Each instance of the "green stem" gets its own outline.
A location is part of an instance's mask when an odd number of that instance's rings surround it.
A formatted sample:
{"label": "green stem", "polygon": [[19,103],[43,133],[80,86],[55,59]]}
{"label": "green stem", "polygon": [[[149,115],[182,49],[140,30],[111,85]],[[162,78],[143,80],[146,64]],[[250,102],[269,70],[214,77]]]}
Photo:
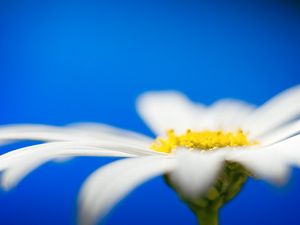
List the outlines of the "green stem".
{"label": "green stem", "polygon": [[219,223],[219,214],[218,209],[210,209],[202,208],[202,209],[196,212],[195,212],[198,222],[199,225],[218,225]]}

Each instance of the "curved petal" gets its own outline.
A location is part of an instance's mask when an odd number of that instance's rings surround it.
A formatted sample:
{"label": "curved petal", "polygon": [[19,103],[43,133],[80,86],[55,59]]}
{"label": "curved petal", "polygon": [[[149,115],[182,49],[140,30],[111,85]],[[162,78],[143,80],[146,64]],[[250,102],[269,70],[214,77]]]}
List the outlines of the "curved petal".
{"label": "curved petal", "polygon": [[265,179],[273,183],[280,184],[285,183],[288,179],[290,170],[288,166],[293,165],[300,167],[300,135],[296,135],[283,141],[264,147],[264,146],[256,148],[250,149],[242,149],[229,154],[227,159],[238,162],[242,164],[247,168],[255,175],[260,178]]}
{"label": "curved petal", "polygon": [[300,85],[291,88],[281,93],[274,97],[259,108],[243,123],[242,127],[249,130],[253,133],[251,138],[255,138],[271,130],[300,116]]}
{"label": "curved petal", "polygon": [[72,134],[72,132],[68,131],[65,130],[64,127],[52,126],[48,125],[34,124],[20,124],[18,125],[9,125],[1,126],[0,129],[0,140],[3,141],[7,141],[26,140],[49,141],[67,141],[78,140],[79,136],[77,135]]}
{"label": "curved petal", "polygon": [[152,130],[157,134],[161,136],[165,135],[166,130],[173,129],[177,132],[185,132],[188,128],[193,129],[195,126],[195,121],[200,118],[205,110],[205,107],[199,104],[195,104],[190,101],[187,97],[178,92],[172,91],[166,91],[162,92],[149,92],[142,95],[138,98],[137,105],[137,109],[140,115]]}
{"label": "curved petal", "polygon": [[272,145],[267,148],[266,148],[270,153],[271,154],[273,158],[273,154],[278,155],[283,162],[284,160],[287,164],[294,165],[300,167],[300,135],[295,135],[297,136],[294,136],[285,140]]}
{"label": "curved petal", "polygon": [[59,157],[82,156],[98,156],[121,157],[132,157],[136,156],[125,151],[108,150],[86,145],[73,143],[66,143],[60,142],[58,143],[49,143],[31,146],[16,150],[5,154],[0,157],[0,171],[4,171],[1,177],[1,186],[7,190],[12,188],[24,177],[39,166],[44,163],[48,161]]}
{"label": "curved petal", "polygon": [[206,191],[213,183],[216,179],[219,173],[223,166],[224,162],[224,156],[221,151],[209,152],[202,152],[182,150],[177,153],[178,160],[177,167],[169,174],[170,180],[177,190],[183,195],[187,198],[193,198],[198,197]]}
{"label": "curved petal", "polygon": [[58,130],[54,132],[50,131],[24,131],[14,130],[8,131],[4,130],[0,130],[0,140],[14,140],[12,141],[20,140],[24,140],[45,141],[74,141],[78,140],[79,137],[71,134],[62,130]]}
{"label": "curved petal", "polygon": [[231,99],[222,99],[217,101],[209,107],[202,119],[200,123],[204,129],[210,129],[214,130],[218,129],[234,131],[240,128],[240,124],[255,110],[255,106],[245,102],[239,100]]}
{"label": "curved petal", "polygon": [[109,125],[99,123],[85,122],[81,122],[79,123],[75,123],[69,124],[66,128],[73,130],[75,132],[79,133],[83,135],[87,135],[88,137],[92,137],[98,139],[106,139],[120,141],[129,141],[132,143],[134,143],[148,147],[153,141],[153,139],[141,134],[131,131],[114,127]]}
{"label": "curved petal", "polygon": [[[60,128],[58,127],[46,125],[38,124],[13,124],[11,125],[1,125],[0,128],[0,145],[10,144],[10,143],[15,141],[13,137],[15,133],[17,133],[17,137],[18,136],[23,133],[30,132],[55,132],[53,133],[60,131]],[[16,138],[19,139],[21,138]]]}
{"label": "curved petal", "polygon": [[54,142],[42,144],[26,147],[13,151],[7,153],[0,156],[0,171],[5,170],[2,175],[2,186],[6,189],[12,188],[14,186],[26,175],[31,172],[31,171],[45,162],[55,159],[64,157],[83,156],[99,156],[122,157],[130,157],[150,155],[164,155],[157,152],[146,149],[137,149],[134,147],[123,145],[119,145],[112,143],[104,143],[100,146],[87,145],[86,143],[74,142]]}
{"label": "curved petal", "polygon": [[270,145],[288,138],[298,134],[300,133],[300,120],[299,120],[297,121],[296,121],[281,127],[279,129],[275,129],[267,134],[261,137],[258,137],[259,141],[264,145]]}
{"label": "curved petal", "polygon": [[79,224],[86,225],[94,225],[99,220],[103,218],[113,206],[138,185],[155,176],[166,173],[173,169],[175,165],[175,161],[168,157],[155,158],[153,157],[145,157],[143,158],[138,158],[121,160],[110,164],[99,169],[92,174],[84,183],[79,196]]}
{"label": "curved petal", "polygon": [[281,159],[280,155],[272,153],[266,149],[262,148],[249,149],[245,148],[246,149],[239,149],[238,151],[230,150],[228,151],[232,151],[230,155],[229,153],[226,158],[229,161],[233,161],[241,164],[248,170],[256,177],[259,178],[264,179],[270,182],[278,185],[286,183],[290,171],[288,164]]}
{"label": "curved petal", "polygon": [[109,134],[115,136],[130,138],[139,139],[143,140],[147,142],[152,141],[152,138],[149,138],[149,137],[142,134],[127,130],[115,127],[105,124],[90,122],[80,122],[76,123],[72,123],[67,125],[68,128],[77,129],[75,130],[85,131],[89,134],[92,133],[96,134],[101,133]]}
{"label": "curved petal", "polygon": [[126,156],[130,155],[137,156],[142,156],[153,155],[160,156],[165,154],[150,150],[146,149],[139,149],[134,146],[122,145],[108,142],[100,144],[92,145],[91,143],[79,142],[54,142],[50,143],[47,143],[21,148],[4,154],[0,156],[0,170],[5,169],[19,160],[27,160],[37,158],[43,158],[50,159],[58,157],[81,156],[102,156],[102,152],[108,151],[114,153],[118,156]]}
{"label": "curved petal", "polygon": [[1,125],[0,127],[0,131],[2,132],[17,131],[21,132],[22,131],[56,131],[62,127],[49,125],[39,124],[11,124],[9,125]]}
{"label": "curved petal", "polygon": [[124,131],[122,132],[116,128],[110,128],[108,133],[108,128],[100,130],[100,126],[98,126],[99,129],[91,131],[91,128],[88,132],[86,128],[81,128],[81,126],[75,127],[64,127],[41,125],[21,125],[12,125],[4,126],[0,127],[0,139],[5,145],[5,141],[14,140],[26,140],[49,141],[112,141],[136,145],[143,148],[150,146],[151,141],[148,139],[141,135],[139,137],[136,133],[135,137],[130,131],[130,135]]}

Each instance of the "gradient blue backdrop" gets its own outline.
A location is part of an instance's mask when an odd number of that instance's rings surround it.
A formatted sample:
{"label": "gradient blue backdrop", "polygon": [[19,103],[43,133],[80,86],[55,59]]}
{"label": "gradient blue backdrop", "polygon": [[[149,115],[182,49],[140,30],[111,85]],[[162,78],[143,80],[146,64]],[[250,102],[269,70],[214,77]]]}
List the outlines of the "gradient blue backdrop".
{"label": "gradient blue backdrop", "polygon": [[[238,1],[222,3],[215,1],[208,3],[196,1],[79,1],[56,0],[58,1],[0,1],[0,123],[43,123],[60,125],[77,121],[93,121],[106,123],[152,135],[138,116],[134,108],[135,98],[141,93],[148,90],[176,89],[185,92],[194,100],[209,103],[223,97],[240,98],[259,105],[281,90],[300,83],[300,4],[292,1],[270,1],[266,2]],[[17,225],[68,225],[75,224],[76,210],[76,198],[81,184],[88,175],[97,168],[113,159],[89,158],[78,158],[62,164],[48,163],[31,174],[12,192],[0,192],[0,224]],[[261,181],[250,180],[240,195],[232,202],[225,207],[221,214],[222,224],[238,225],[259,224],[299,224],[300,172],[295,169],[289,186],[279,189]],[[156,178],[138,188],[116,207],[105,221],[107,225],[120,224],[196,224],[194,217],[171,190],[164,184],[162,178]],[[23,145],[23,144],[2,148],[1,153]]]}

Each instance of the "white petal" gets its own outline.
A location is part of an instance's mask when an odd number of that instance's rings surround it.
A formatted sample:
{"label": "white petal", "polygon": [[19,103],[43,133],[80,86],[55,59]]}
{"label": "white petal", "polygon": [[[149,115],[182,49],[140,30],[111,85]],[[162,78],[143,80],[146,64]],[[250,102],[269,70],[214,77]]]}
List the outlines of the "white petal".
{"label": "white petal", "polygon": [[176,188],[183,195],[187,198],[191,198],[198,197],[206,191],[213,183],[216,179],[219,173],[223,166],[224,162],[223,155],[216,151],[214,152],[200,152],[183,150],[177,153],[178,157],[178,161],[176,169],[170,173],[170,179]]}
{"label": "white petal", "polygon": [[0,170],[2,170],[10,166],[10,165],[14,165],[17,160],[24,160],[32,158],[50,158],[50,159],[59,157],[80,156],[102,156],[101,152],[105,152],[107,151],[111,152],[115,152],[117,156],[124,156],[131,155],[136,156],[159,155],[165,155],[165,154],[150,150],[146,149],[140,149],[133,146],[110,143],[109,142],[100,144],[97,142],[94,146],[90,143],[80,142],[51,142],[53,143],[48,143],[30,146],[11,151],[0,156]]}
{"label": "white petal", "polygon": [[283,141],[264,147],[265,146],[254,148],[246,148],[239,151],[235,151],[228,155],[227,159],[238,162],[242,164],[247,168],[255,175],[259,178],[265,179],[273,183],[279,184],[283,184],[288,180],[290,171],[289,166],[294,165],[300,167],[300,135],[296,135]]}
{"label": "white petal", "polygon": [[56,130],[61,127],[48,125],[40,124],[12,124],[8,125],[2,125],[0,126],[0,130],[1,132],[8,131],[43,131],[56,131]]}
{"label": "white petal", "polygon": [[137,109],[141,116],[151,129],[157,134],[163,136],[168,129],[173,129],[177,132],[185,132],[187,128],[193,129],[195,126],[195,121],[201,117],[205,109],[203,105],[192,103],[188,98],[181,94],[177,92],[173,91],[167,91],[163,92],[149,92],[142,95],[138,98],[137,105]]}
{"label": "white petal", "polygon": [[76,137],[70,132],[65,131],[62,127],[49,126],[45,125],[35,125],[33,124],[29,125],[25,125],[22,124],[18,125],[13,125],[1,126],[0,129],[0,140],[28,140],[49,141],[63,141],[78,140],[78,136]]}
{"label": "white petal", "polygon": [[[58,127],[45,125],[37,124],[13,124],[11,125],[1,125],[0,128],[0,145],[3,145],[8,144],[15,141],[14,138],[18,139],[22,139],[23,138],[19,138],[20,134],[28,132],[31,133],[44,132],[48,133],[51,132],[59,132],[60,128]],[[16,134],[16,137],[14,137],[14,134]],[[51,141],[54,138],[50,138]],[[61,138],[58,139],[61,140]]]}
{"label": "white petal", "polygon": [[228,154],[227,159],[228,161],[232,161],[240,163],[256,177],[262,179],[264,179],[272,183],[279,185],[284,184],[287,180],[290,171],[287,163],[277,154],[264,148],[260,148],[250,149],[244,148],[246,149],[241,149],[237,151],[231,150],[231,154]]}
{"label": "white petal", "polygon": [[67,156],[98,156],[121,157],[131,157],[135,156],[125,151],[107,150],[91,146],[82,145],[74,143],[66,143],[61,142],[57,143],[49,143],[37,145],[32,146],[9,152],[5,154],[0,157],[0,170],[4,170],[4,171],[1,177],[1,185],[4,189],[8,189],[12,188],[22,179],[33,170],[42,164],[50,160],[54,159],[58,157]]}
{"label": "white petal", "polygon": [[124,143],[131,144],[144,148],[150,146],[151,139],[141,135],[131,132],[103,125],[87,124],[81,124],[70,126],[64,127],[41,125],[27,125],[19,124],[21,125],[16,125],[0,126],[0,140],[5,142],[2,143],[6,145],[5,141],[14,140],[26,140],[49,141],[111,141]]}
{"label": "white petal", "polygon": [[26,147],[13,151],[11,151],[5,154],[0,156],[0,170],[6,170],[2,176],[2,183],[3,187],[7,189],[11,188],[15,185],[26,175],[34,169],[42,164],[47,161],[63,157],[82,156],[101,156],[128,157],[148,155],[165,155],[151,150],[145,149],[139,149],[131,146],[114,144],[115,143],[107,143],[100,145],[97,142],[97,146],[89,145],[85,143],[75,142],[53,142],[43,144]]}
{"label": "white petal", "polygon": [[112,163],[94,172],[85,182],[80,192],[79,199],[79,224],[84,225],[94,225],[99,220],[103,218],[114,205],[133,189],[140,184],[153,177],[168,172],[174,168],[175,162],[171,158],[165,157],[159,158],[146,157],[142,158],[128,159]]}
{"label": "white petal", "polygon": [[269,181],[276,184],[283,184],[288,181],[290,171],[289,166],[294,165],[300,167],[300,135],[298,135],[280,142],[279,142],[270,146],[258,148],[254,150],[250,150],[244,149],[243,154],[239,154],[238,159],[235,158],[234,160],[239,162],[244,165],[258,177]]}
{"label": "white petal", "polygon": [[240,128],[240,124],[255,110],[255,106],[245,102],[233,99],[221,99],[208,108],[200,123],[204,129],[210,129],[214,130],[218,129],[234,131]]}
{"label": "white petal", "polygon": [[283,140],[285,139],[293,136],[300,133],[300,120],[299,120],[297,121],[296,121],[281,127],[278,129],[273,129],[275,130],[268,133],[268,134],[258,138],[261,144],[265,145],[269,145]]}
{"label": "white petal", "polygon": [[[9,190],[13,188],[23,179],[30,173],[37,168],[48,161],[65,154],[59,154],[62,152],[56,152],[54,151],[52,155],[40,155],[32,157],[30,156],[24,156],[16,159],[2,172],[1,179],[1,187],[5,190]],[[67,151],[71,152],[67,155],[78,156],[86,156],[109,157],[135,157],[132,155],[120,152],[111,151],[98,149],[89,149],[85,147],[85,149],[64,147],[61,151]],[[47,149],[50,150],[52,149]]]}
{"label": "white petal", "polygon": [[45,162],[29,160],[31,161],[27,162],[20,162],[13,167],[6,170],[2,172],[1,177],[1,182],[0,184],[2,189],[7,190],[7,191],[13,188],[27,175],[42,164]]}
{"label": "white petal", "polygon": [[[93,136],[92,132],[88,133],[83,133],[78,130],[70,128],[60,127],[41,125],[13,125],[11,126],[3,126],[0,130],[0,140],[28,140],[51,141],[66,141],[83,142],[88,145],[91,145],[101,147],[112,147],[112,142],[115,147],[132,147],[132,149],[138,150],[143,152],[147,154],[154,154],[154,151],[149,149],[150,141],[145,141],[145,139],[140,138],[136,135],[134,139],[133,134],[129,137],[125,136],[125,133],[122,138],[120,132],[118,135],[114,134],[99,133]],[[114,128],[110,128],[111,132]]]}
{"label": "white petal", "polygon": [[253,134],[252,137],[255,138],[275,128],[296,118],[300,115],[300,84],[287,90],[274,97],[259,108],[252,114],[242,126],[245,129],[247,129],[254,133]]}
{"label": "white petal", "polygon": [[285,161],[286,163],[300,167],[300,135],[296,135],[296,136],[289,138],[285,140],[272,145],[267,148],[267,150],[271,152],[270,154],[272,155],[275,154],[279,156],[281,160]]}
{"label": "white petal", "polygon": [[153,139],[141,134],[131,131],[118,128],[104,124],[87,122],[83,122],[79,123],[73,123],[68,125],[67,128],[72,130],[83,135],[85,135],[89,137],[93,137],[99,140],[100,139],[104,139],[122,141],[129,141],[132,143],[136,143],[148,147],[153,141]]}

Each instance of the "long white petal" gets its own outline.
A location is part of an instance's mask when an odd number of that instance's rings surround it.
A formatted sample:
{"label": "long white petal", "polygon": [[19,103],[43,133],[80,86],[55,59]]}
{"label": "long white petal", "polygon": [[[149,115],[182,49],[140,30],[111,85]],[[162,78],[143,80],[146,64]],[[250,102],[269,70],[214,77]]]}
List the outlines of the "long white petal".
{"label": "long white petal", "polygon": [[154,155],[166,155],[164,154],[147,149],[140,149],[134,146],[122,145],[109,142],[103,143],[101,145],[97,141],[93,146],[90,141],[88,144],[84,142],[54,142],[48,143],[26,147],[9,152],[0,156],[0,171],[4,170],[2,177],[2,184],[4,188],[8,189],[14,186],[27,174],[40,165],[47,161],[64,157],[83,156],[103,156],[128,157]]}
{"label": "long white petal", "polygon": [[0,144],[5,144],[10,141],[23,140],[51,141],[110,141],[131,144],[136,145],[140,147],[145,148],[149,146],[152,140],[142,135],[136,134],[136,133],[116,128],[98,124],[81,124],[63,127],[34,124],[21,124],[19,125],[8,125],[0,127],[0,141],[2,141]]}
{"label": "long white petal", "polygon": [[[21,133],[31,132],[29,133],[36,132],[55,132],[60,131],[60,128],[58,127],[46,125],[38,124],[13,124],[9,125],[1,125],[0,128],[0,145],[3,145],[8,144],[15,141],[13,137],[16,132],[17,134],[18,137]],[[17,139],[21,139],[19,138],[17,137]]]}
{"label": "long white petal", "polygon": [[182,150],[177,153],[178,161],[176,169],[172,171],[169,175],[171,181],[174,185],[180,192],[186,198],[191,198],[198,197],[208,189],[213,183],[216,179],[219,173],[223,166],[224,162],[224,158],[222,152],[202,152]]}
{"label": "long white petal", "polygon": [[4,171],[1,177],[1,184],[2,188],[8,190],[12,188],[17,185],[19,181],[32,171],[44,163],[55,158],[64,156],[95,156],[124,157],[134,157],[135,155],[120,151],[100,149],[92,146],[88,146],[71,143],[48,143],[27,147],[24,149],[18,150],[11,152],[9,157],[5,157],[5,158],[1,160],[1,166],[0,170],[4,170]]}
{"label": "long white petal", "polygon": [[210,106],[206,111],[202,119],[200,117],[200,122],[198,122],[202,127],[204,129],[211,129],[213,130],[218,129],[234,131],[240,128],[240,124],[255,110],[255,106],[245,102],[239,100],[231,99],[222,99],[217,101]]}
{"label": "long white petal", "polygon": [[8,125],[0,126],[0,140],[2,141],[13,140],[26,140],[49,141],[78,141],[79,135],[77,135],[70,131],[65,130],[65,128],[63,127],[54,126],[37,124],[19,124],[17,125]]}
{"label": "long white petal", "polygon": [[246,149],[241,149],[237,151],[233,150],[227,150],[232,152],[225,158],[229,161],[232,161],[240,163],[256,177],[262,179],[266,180],[272,183],[279,185],[284,184],[287,180],[290,171],[289,166],[286,162],[281,159],[280,155],[272,153],[263,148],[250,149],[244,148]]}
{"label": "long white petal", "polygon": [[150,150],[149,147],[150,144],[144,140],[136,139],[132,137],[120,137],[120,135],[110,135],[104,133],[100,134],[100,131],[97,137],[90,135],[86,133],[84,135],[76,130],[75,128],[71,129],[70,128],[66,129],[64,127],[60,127],[41,125],[14,125],[10,126],[3,126],[0,130],[0,140],[28,140],[51,141],[66,141],[83,142],[87,145],[91,145],[101,147],[112,147],[112,142],[114,147],[124,148],[128,147],[137,151],[148,154],[154,154],[154,151]]}
{"label": "long white petal", "polygon": [[107,142],[100,145],[98,142],[96,144],[81,142],[51,142],[53,143],[48,143],[30,146],[11,151],[0,156],[0,170],[6,169],[9,165],[14,165],[16,161],[21,160],[26,160],[32,158],[51,158],[74,156],[82,156],[86,155],[91,156],[97,156],[102,154],[101,151],[106,150],[114,152],[118,155],[123,156],[131,155],[136,156],[142,156],[155,155],[157,156],[165,154],[150,150],[146,149],[140,149],[133,146],[124,145]]}
{"label": "long white petal", "polygon": [[157,175],[166,173],[173,169],[175,165],[175,161],[167,157],[158,158],[148,157],[143,158],[127,159],[112,163],[94,172],[84,183],[79,196],[79,224],[84,225],[94,225],[99,220],[103,218],[113,206],[125,196],[130,191],[143,182]]}
{"label": "long white petal", "polygon": [[280,159],[291,165],[294,165],[300,167],[300,134],[295,136],[294,136],[285,140],[272,145],[266,148],[270,153],[269,155],[272,155],[273,158],[273,154],[277,155],[281,158]]}
{"label": "long white petal", "polygon": [[137,142],[141,144],[146,144],[148,147],[153,141],[153,139],[141,134],[131,131],[114,127],[106,124],[87,122],[81,122],[79,123],[73,123],[68,125],[67,128],[71,128],[75,131],[82,132],[87,135],[90,136],[100,139],[107,138],[105,137],[114,138],[120,140],[129,140],[133,142]]}
{"label": "long white petal", "polygon": [[142,95],[138,98],[137,105],[138,112],[151,129],[157,134],[163,136],[168,129],[173,129],[177,132],[185,132],[187,128],[193,129],[195,126],[195,121],[200,118],[205,110],[205,107],[199,104],[195,104],[191,102],[188,98],[181,94],[177,92],[173,91],[166,91],[164,92],[149,92]]}
{"label": "long white petal", "polygon": [[273,183],[278,184],[283,184],[288,180],[290,171],[289,166],[294,165],[300,167],[300,135],[297,135],[280,142],[273,144],[269,146],[265,146],[252,148],[243,148],[236,151],[232,150],[228,150],[227,160],[232,161],[238,162],[245,166],[249,170],[256,176],[259,178],[265,179]]}
{"label": "long white petal", "polygon": [[70,133],[62,131],[63,130],[58,130],[54,132],[50,131],[22,131],[14,130],[8,131],[4,130],[0,130],[0,139],[3,140],[26,140],[47,141],[74,141],[78,140],[79,137]]}
{"label": "long white petal", "polygon": [[259,108],[248,118],[242,126],[244,129],[248,129],[254,133],[249,134],[254,138],[264,134],[272,129],[292,120],[300,116],[300,84],[287,90],[274,97]]}
{"label": "long white petal", "polygon": [[7,125],[1,125],[0,127],[0,131],[2,132],[15,130],[14,131],[49,131],[56,131],[56,130],[61,127],[56,126],[40,124],[11,124]]}
{"label": "long white petal", "polygon": [[274,129],[274,131],[268,133],[268,134],[258,138],[261,144],[265,145],[269,145],[283,140],[285,139],[293,136],[300,133],[300,120],[293,122],[282,127],[278,129]]}

